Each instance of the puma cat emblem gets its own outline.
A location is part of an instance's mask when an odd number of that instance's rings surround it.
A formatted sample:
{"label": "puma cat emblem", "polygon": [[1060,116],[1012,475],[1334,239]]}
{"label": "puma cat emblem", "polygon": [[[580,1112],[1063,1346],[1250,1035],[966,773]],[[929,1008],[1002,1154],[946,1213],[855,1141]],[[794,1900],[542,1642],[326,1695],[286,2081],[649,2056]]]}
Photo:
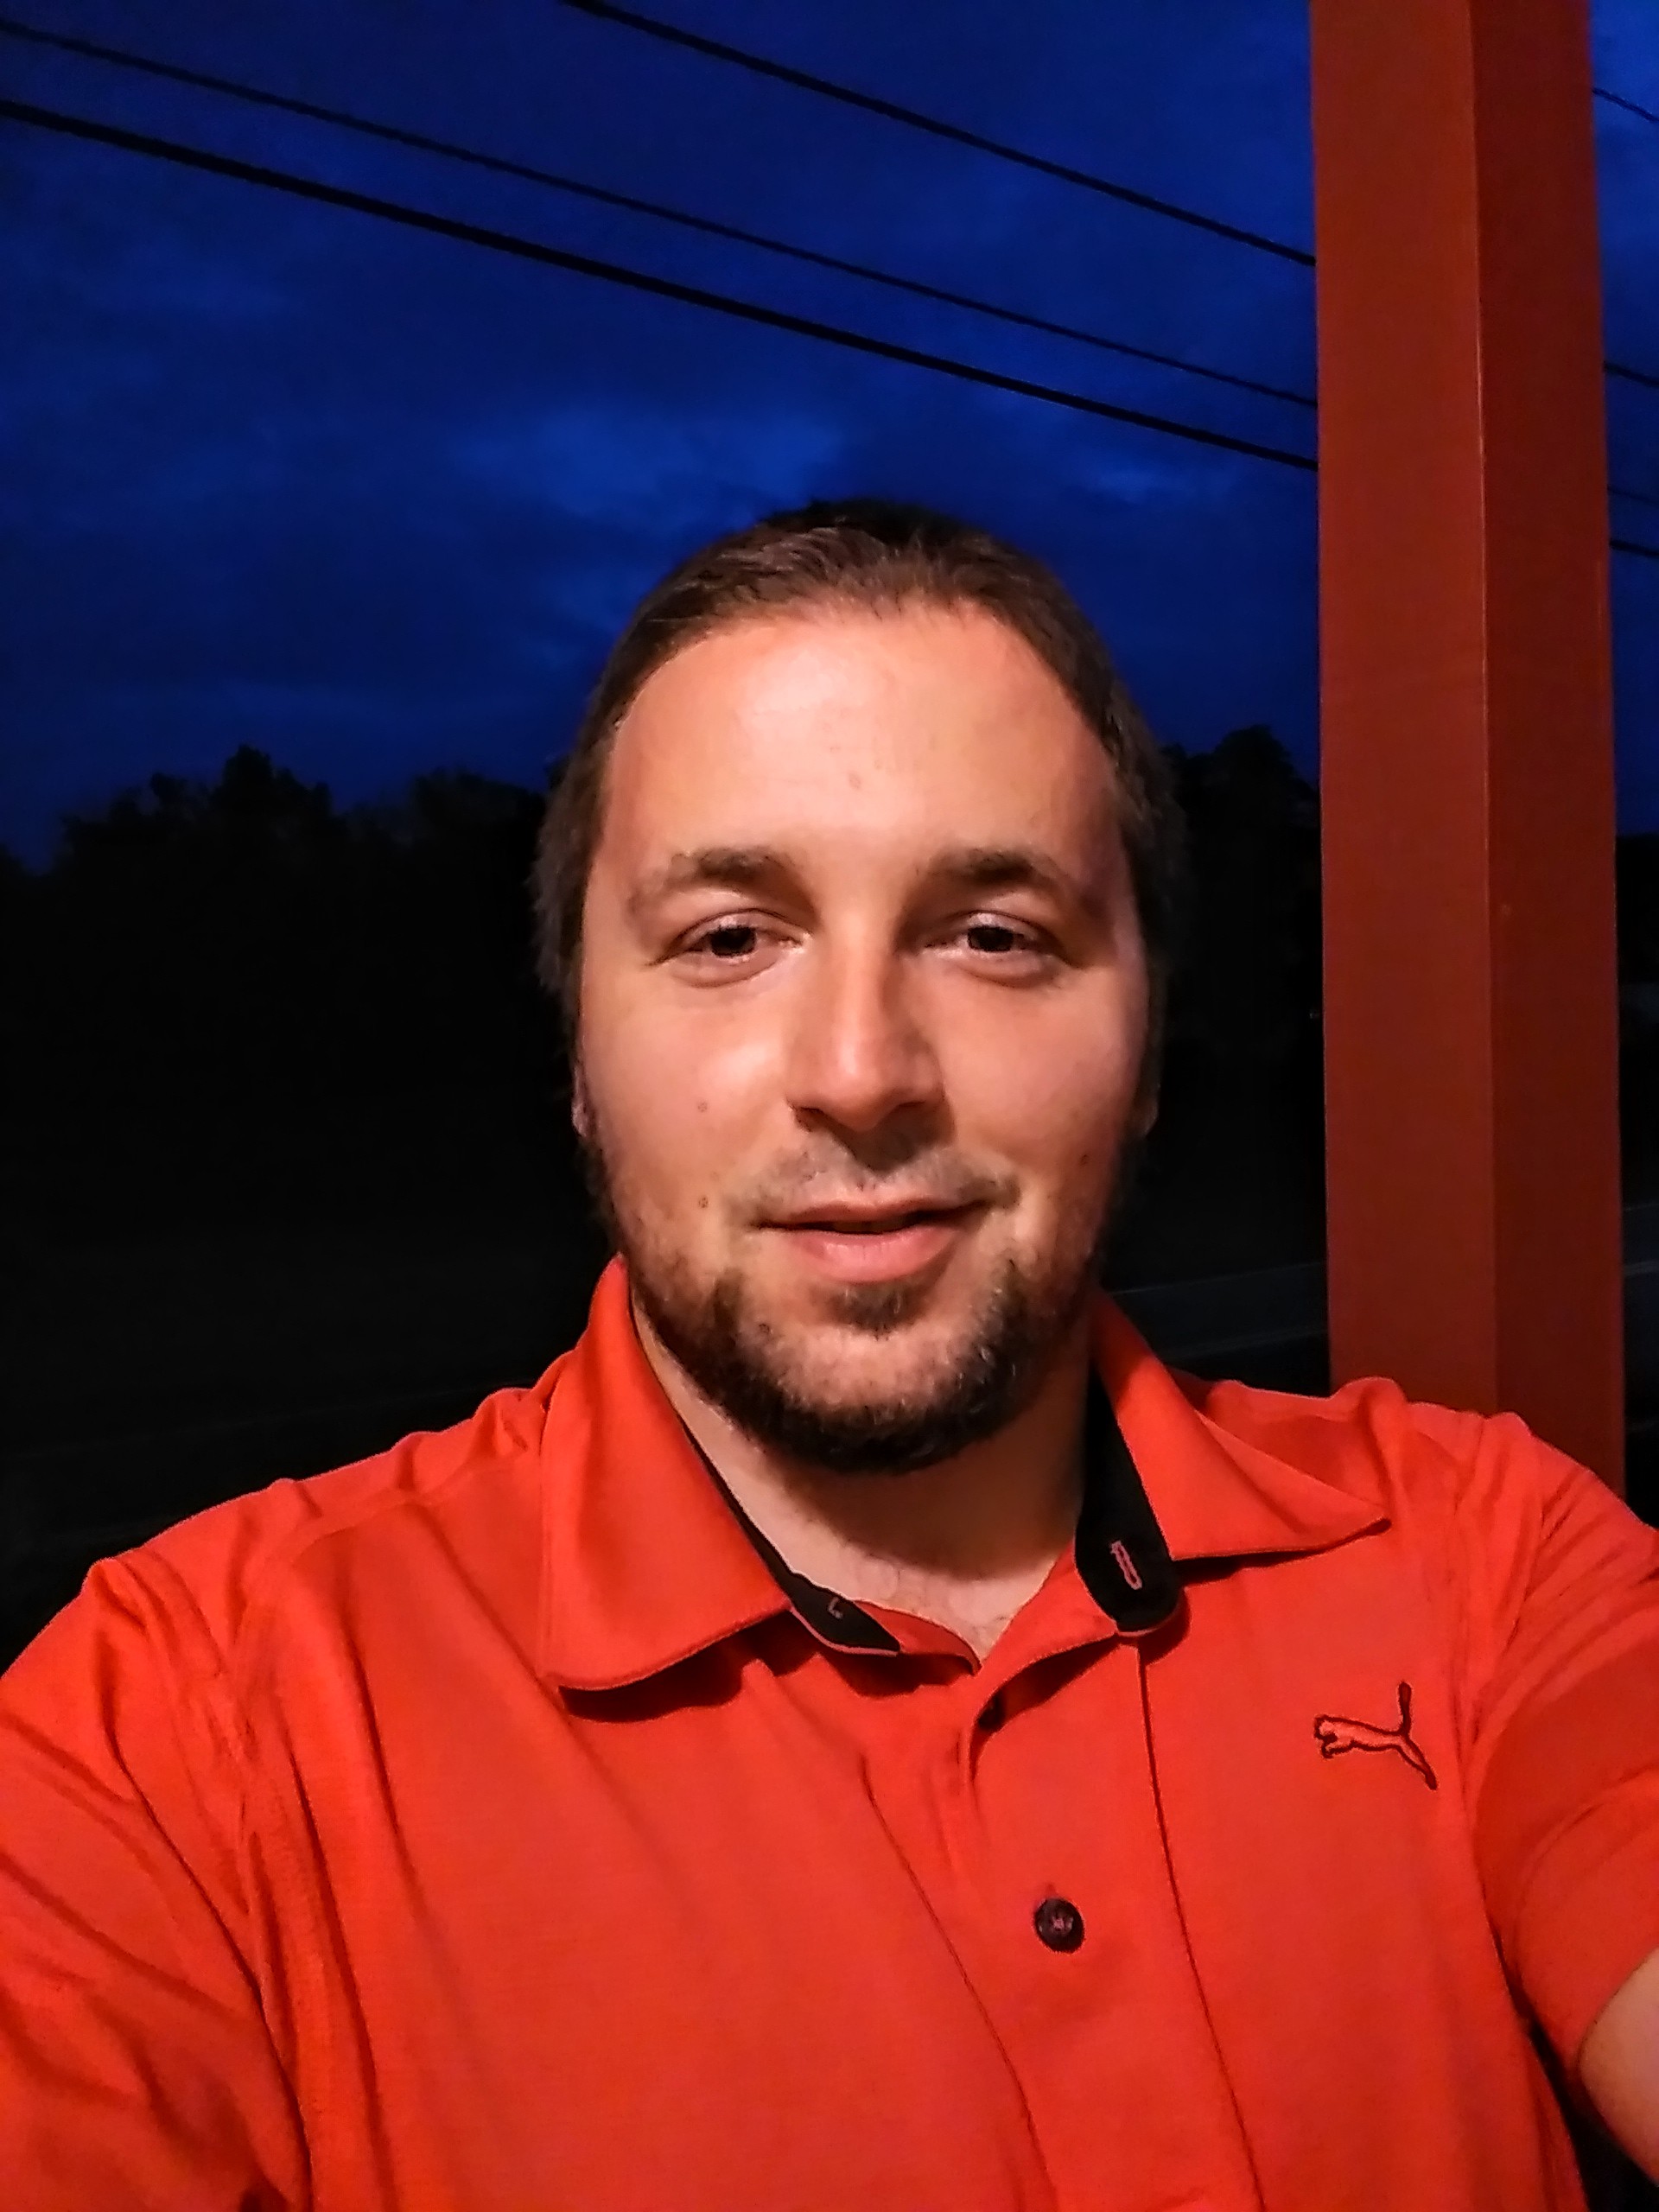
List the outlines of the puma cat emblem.
{"label": "puma cat emblem", "polygon": [[1396,1751],[1423,1779],[1431,1790],[1438,1789],[1436,1777],[1425,1755],[1410,1735],[1411,1688],[1403,1681],[1398,1686],[1399,1726],[1389,1728],[1339,1716],[1320,1715],[1313,1724],[1322,1756],[1327,1759],[1353,1750]]}

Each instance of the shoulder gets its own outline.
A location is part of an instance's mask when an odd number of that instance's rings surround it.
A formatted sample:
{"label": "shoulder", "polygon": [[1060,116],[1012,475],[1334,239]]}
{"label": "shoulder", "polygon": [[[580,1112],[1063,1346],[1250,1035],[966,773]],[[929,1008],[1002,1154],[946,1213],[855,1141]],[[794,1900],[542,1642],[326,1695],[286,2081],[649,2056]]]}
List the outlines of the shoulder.
{"label": "shoulder", "polygon": [[536,1385],[494,1392],[467,1420],[442,1431],[416,1433],[365,1460],[304,1478],[283,1479],[183,1520],[136,1548],[95,1564],[78,1596],[39,1640],[44,1644],[73,1616],[96,1617],[124,1643],[136,1637],[165,1650],[174,1672],[238,1672],[267,1632],[308,1613],[349,1609],[377,1585],[408,1602],[443,1558],[488,1537],[488,1525],[533,1499],[550,1395],[562,1359]]}
{"label": "shoulder", "polygon": [[1516,1537],[1544,1534],[1552,1518],[1585,1496],[1607,1499],[1637,1529],[1640,1525],[1597,1475],[1539,1436],[1515,1413],[1485,1414],[1409,1397],[1398,1383],[1381,1376],[1356,1378],[1326,1396],[1302,1395],[1178,1374],[1175,1378],[1196,1411],[1224,1433],[1343,1491],[1377,1501],[1397,1520],[1475,1517],[1508,1527]]}
{"label": "shoulder", "polygon": [[1498,1655],[1536,1645],[1537,1669],[1564,1681],[1607,1636],[1646,1640],[1659,1633],[1659,1537],[1598,1474],[1538,1436],[1514,1413],[1487,1415],[1409,1398],[1396,1382],[1376,1376],[1354,1380],[1327,1397],[1304,1397],[1179,1376],[1199,1414],[1233,1437],[1340,1491],[1375,1502],[1388,1516],[1391,1541],[1458,1627],[1475,1675],[1497,1665]]}

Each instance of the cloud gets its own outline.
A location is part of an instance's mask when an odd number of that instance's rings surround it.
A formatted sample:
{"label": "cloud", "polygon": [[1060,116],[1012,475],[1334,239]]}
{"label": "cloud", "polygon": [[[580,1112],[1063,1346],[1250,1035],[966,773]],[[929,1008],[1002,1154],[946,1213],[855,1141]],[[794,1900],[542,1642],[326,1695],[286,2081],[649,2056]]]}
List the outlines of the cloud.
{"label": "cloud", "polygon": [[457,463],[501,495],[551,509],[560,515],[616,528],[643,527],[658,536],[692,526],[733,496],[789,499],[798,498],[845,444],[844,429],[831,422],[785,410],[670,410],[661,404],[581,398],[549,408],[518,423],[465,432],[454,448]]}
{"label": "cloud", "polygon": [[[9,304],[0,652],[19,680],[0,837],[37,839],[60,801],[256,742],[347,795],[441,760],[536,776],[636,597],[699,542],[776,506],[865,490],[923,500],[983,523],[1050,560],[1100,623],[1161,733],[1191,745],[1264,718],[1311,764],[1316,729],[1314,500],[1306,476],[234,183],[16,132],[1,139],[0,288]],[[1145,345],[1306,389],[1313,375],[1313,288],[1306,270],[537,0],[505,0],[487,40],[456,13],[369,0],[346,12],[308,0],[255,16],[212,0],[175,0],[140,39],[119,0],[73,0],[75,27]],[[1309,226],[1306,0],[1205,0],[1103,14],[1095,0],[1057,0],[1046,10],[843,0],[833,10],[757,10],[753,0],[696,0],[700,29],[1275,235],[1305,242]],[[1299,410],[510,181],[219,105],[67,60],[23,96],[124,119],[997,369],[1274,443],[1306,446]],[[1610,351],[1654,365],[1650,191],[1659,134],[1634,123],[1604,183]],[[1625,786],[1650,790],[1653,629],[1645,568],[1618,599]],[[1633,95],[1659,104],[1651,0],[1599,0],[1601,57]],[[1611,391],[1615,472],[1645,485],[1659,406],[1630,390]]]}

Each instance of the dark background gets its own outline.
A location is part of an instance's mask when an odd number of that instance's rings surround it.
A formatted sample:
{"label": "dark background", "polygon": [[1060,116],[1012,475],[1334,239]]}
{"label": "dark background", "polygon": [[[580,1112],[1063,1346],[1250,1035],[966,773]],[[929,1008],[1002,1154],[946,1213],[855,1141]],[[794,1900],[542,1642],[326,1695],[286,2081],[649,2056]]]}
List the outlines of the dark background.
{"label": "dark background", "polygon": [[[167,779],[67,826],[53,866],[0,877],[13,963],[6,978],[5,1206],[15,1287],[3,1632],[13,1649],[71,1594],[90,1559],[227,1494],[374,1451],[410,1428],[461,1419],[493,1387],[531,1379],[578,1335],[605,1253],[575,1152],[558,1020],[532,977],[527,882],[542,795],[468,772],[421,777],[394,803],[348,809],[247,748],[210,785]],[[1163,1109],[1109,1272],[1158,1348],[1196,1368],[1296,1389],[1328,1388],[1320,1283],[1323,1231],[1318,802],[1270,731],[1256,726],[1175,761],[1191,830],[1198,898],[1173,997]],[[1621,954],[1627,978],[1622,1088],[1630,1244],[1631,1501],[1656,1520],[1659,1027],[1638,1010],[1659,985],[1659,834],[1620,841]]]}
{"label": "dark background", "polygon": [[[1065,0],[1014,12],[976,0],[782,10],[757,0],[664,0],[664,22],[806,73],[791,83],[554,0],[358,0],[349,10],[46,0],[26,19],[0,10],[0,95],[36,112],[0,122],[0,285],[9,306],[0,373],[0,667],[7,687],[0,783],[10,1370],[0,1502],[0,1656],[69,1596],[90,1558],[219,1497],[365,1452],[540,1370],[578,1333],[603,1253],[575,1166],[556,1021],[531,981],[524,883],[537,814],[607,645],[639,592],[694,543],[781,503],[869,488],[954,507],[1045,555],[1100,623],[1180,770],[1201,890],[1160,1123],[1112,1275],[1160,1349],[1197,1367],[1323,1387],[1314,528],[1313,302],[1306,0]],[[1653,1511],[1659,1313],[1659,557],[1613,559],[1633,1502]],[[1659,259],[1659,17],[1644,0],[1602,0],[1594,23],[1608,358],[1612,529],[1658,550]],[[110,126],[380,200],[1045,385],[1062,400],[1025,397],[335,205],[75,135]],[[484,166],[504,160],[1167,357],[1153,362]],[[826,83],[874,96],[1085,174],[1067,179],[831,96]],[[460,149],[445,155],[291,111],[296,99]],[[1157,416],[1161,429],[1083,412],[1063,396]]]}
{"label": "dark background", "polygon": [[[7,1372],[0,1465],[0,1665],[73,1592],[90,1560],[231,1494],[363,1455],[537,1375],[578,1335],[605,1253],[576,1165],[556,1020],[531,979],[525,881],[540,805],[609,638],[658,573],[714,532],[808,497],[876,490],[967,513],[1050,559],[1101,626],[1178,766],[1200,894],[1174,1005],[1164,1109],[1109,1277],[1158,1349],[1191,1368],[1298,1389],[1324,1389],[1314,512],[1313,295],[1305,0],[1050,0],[1043,5],[659,0],[657,16],[1248,231],[1243,242],[547,0],[368,0],[261,11],[203,0],[41,0],[0,22],[0,98],[167,139],[1162,418],[1138,428],[16,119],[0,121],[0,1024]],[[1613,560],[1630,1500],[1659,1521],[1659,561]],[[1594,33],[1606,321],[1609,418],[1613,532],[1658,543],[1659,344],[1659,15],[1646,0],[1599,0]],[[18,35],[20,24],[404,128],[1275,388],[1275,397]]]}

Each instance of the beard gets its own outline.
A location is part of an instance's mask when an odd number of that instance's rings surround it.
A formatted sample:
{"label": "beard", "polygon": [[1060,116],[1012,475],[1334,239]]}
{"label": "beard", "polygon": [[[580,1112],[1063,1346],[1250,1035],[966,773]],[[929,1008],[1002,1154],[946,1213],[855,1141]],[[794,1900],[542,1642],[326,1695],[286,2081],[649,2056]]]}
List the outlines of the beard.
{"label": "beard", "polygon": [[[995,1262],[963,1327],[923,1382],[847,1402],[812,1389],[799,1376],[776,1323],[757,1302],[753,1282],[734,1265],[708,1280],[695,1276],[683,1253],[655,1238],[621,1192],[598,1116],[587,1100],[589,1135],[578,1135],[585,1178],[599,1222],[627,1273],[633,1307],[701,1395],[772,1456],[813,1472],[848,1476],[899,1475],[938,1465],[1001,1432],[1031,1404],[1084,1317],[1099,1281],[1113,1234],[1135,1183],[1144,1140],[1121,1141],[1109,1195],[1092,1240],[1065,1245],[1038,1268],[1012,1253]],[[933,1291],[926,1282],[902,1281],[834,1285],[831,1310],[843,1328],[874,1340],[891,1336],[922,1313]]]}

